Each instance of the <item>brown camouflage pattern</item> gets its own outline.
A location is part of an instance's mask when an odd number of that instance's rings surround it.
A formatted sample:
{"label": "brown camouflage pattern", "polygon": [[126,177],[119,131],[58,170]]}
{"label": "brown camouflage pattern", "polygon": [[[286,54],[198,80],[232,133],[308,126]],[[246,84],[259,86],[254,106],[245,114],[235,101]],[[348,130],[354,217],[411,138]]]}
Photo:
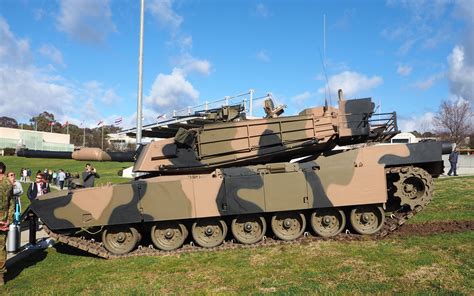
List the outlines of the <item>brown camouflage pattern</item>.
{"label": "brown camouflage pattern", "polygon": [[299,115],[282,117],[207,124],[202,127],[178,132],[175,138],[153,142],[146,146],[134,165],[134,171],[144,172],[157,171],[165,172],[170,170],[203,168],[205,169],[240,165],[258,164],[265,162],[289,161],[294,158],[332,149],[338,144],[349,142],[353,144],[363,142],[369,137],[370,131],[368,120],[373,112],[374,106],[370,99],[358,99],[354,100],[339,100],[339,109],[331,107],[322,107],[305,109]]}
{"label": "brown camouflage pattern", "polygon": [[337,207],[370,204],[385,204],[387,200],[386,167],[405,165],[416,165],[426,169],[431,175],[438,175],[442,172],[441,151],[441,143],[428,143],[385,145],[378,145],[344,151],[332,151],[313,160],[299,163],[291,163],[287,162],[217,169],[201,174],[166,175],[137,180],[124,184],[83,189],[72,191],[58,191],[42,196],[32,204],[31,208],[51,230],[158,221],[188,219],[256,213],[263,213],[314,208]]}

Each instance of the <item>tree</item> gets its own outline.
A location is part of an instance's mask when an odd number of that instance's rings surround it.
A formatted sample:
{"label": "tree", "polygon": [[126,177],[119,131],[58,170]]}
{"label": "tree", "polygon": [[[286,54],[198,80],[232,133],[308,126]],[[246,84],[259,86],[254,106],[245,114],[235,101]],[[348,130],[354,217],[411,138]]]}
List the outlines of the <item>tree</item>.
{"label": "tree", "polygon": [[438,112],[434,118],[434,124],[438,129],[438,134],[457,144],[461,144],[465,137],[471,133],[472,127],[472,113],[469,102],[461,99],[457,101],[444,100],[441,104]]}
{"label": "tree", "polygon": [[14,128],[18,128],[18,123],[16,119],[5,116],[1,116],[3,117],[0,117],[0,127]]}

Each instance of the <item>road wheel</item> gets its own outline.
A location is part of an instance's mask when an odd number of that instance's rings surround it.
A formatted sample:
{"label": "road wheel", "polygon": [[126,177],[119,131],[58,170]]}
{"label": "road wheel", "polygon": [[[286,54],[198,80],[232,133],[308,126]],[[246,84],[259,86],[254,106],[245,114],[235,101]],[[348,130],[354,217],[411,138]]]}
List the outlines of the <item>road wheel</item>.
{"label": "road wheel", "polygon": [[322,209],[318,209],[312,213],[311,218],[311,224],[313,231],[317,234],[322,237],[331,237],[336,235],[340,233],[344,229],[346,224],[346,220],[345,215],[343,211],[336,208],[324,208]]}
{"label": "road wheel", "polygon": [[273,214],[271,221],[271,225],[273,232],[279,239],[288,241],[296,239],[302,235],[304,231],[306,226],[306,222],[305,218],[303,214],[298,212],[282,212]]}
{"label": "road wheel", "polygon": [[155,223],[151,229],[151,238],[153,243],[157,248],[165,251],[169,251],[174,250],[182,246],[184,242],[188,235],[188,232],[184,224],[174,221],[169,221],[165,222],[159,222]]}
{"label": "road wheel", "polygon": [[116,255],[120,255],[128,253],[135,248],[139,241],[140,236],[137,230],[133,227],[126,225],[119,225],[115,226],[110,226],[105,229],[102,234],[102,241],[106,249],[112,253]]}
{"label": "road wheel", "polygon": [[224,240],[226,236],[227,232],[227,225],[223,220],[215,218],[215,219],[210,218],[208,219],[201,219],[193,223],[192,228],[192,236],[196,243],[202,247],[209,248],[215,247],[221,244]]}
{"label": "road wheel", "polygon": [[371,205],[366,205],[362,206],[357,206],[352,209],[350,213],[350,221],[353,228],[357,233],[364,235],[369,235],[374,234],[380,230],[383,225],[385,218],[383,209],[379,206]]}
{"label": "road wheel", "polygon": [[250,215],[248,216],[243,216],[237,217],[232,220],[231,229],[232,233],[236,240],[243,244],[251,244],[259,242],[265,234],[266,230],[266,224],[265,220],[262,216]]}

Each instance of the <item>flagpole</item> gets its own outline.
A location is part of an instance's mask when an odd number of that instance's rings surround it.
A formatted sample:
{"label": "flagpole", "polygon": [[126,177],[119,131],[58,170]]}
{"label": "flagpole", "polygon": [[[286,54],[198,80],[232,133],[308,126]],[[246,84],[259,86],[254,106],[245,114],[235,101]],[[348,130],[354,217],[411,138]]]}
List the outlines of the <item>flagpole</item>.
{"label": "flagpole", "polygon": [[102,134],[101,147],[102,151],[104,148],[104,144],[103,140],[104,134],[104,124],[102,124]]}
{"label": "flagpole", "polygon": [[137,117],[136,138],[136,142],[137,148],[141,144],[142,134],[142,96],[143,90],[142,92],[143,80],[143,55],[144,21],[144,0],[141,0],[140,21],[140,26],[139,49],[139,53],[138,86],[137,110]]}

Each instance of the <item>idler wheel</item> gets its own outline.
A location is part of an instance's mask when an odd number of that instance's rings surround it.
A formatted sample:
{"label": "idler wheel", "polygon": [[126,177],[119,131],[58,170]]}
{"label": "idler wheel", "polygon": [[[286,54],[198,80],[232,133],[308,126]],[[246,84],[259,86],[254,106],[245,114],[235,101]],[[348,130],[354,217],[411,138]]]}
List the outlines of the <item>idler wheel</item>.
{"label": "idler wheel", "polygon": [[271,227],[273,232],[279,239],[288,241],[296,239],[302,235],[306,227],[306,220],[303,214],[298,212],[282,212],[273,214],[271,221]]}
{"label": "idler wheel", "polygon": [[385,218],[383,209],[379,206],[371,205],[366,205],[362,206],[357,206],[352,209],[350,213],[350,221],[353,228],[357,233],[364,235],[369,235],[374,234],[380,230],[383,225]]}
{"label": "idler wheel", "polygon": [[126,225],[118,225],[114,226],[110,226],[105,229],[102,234],[102,241],[106,249],[110,252],[116,255],[120,255],[128,253],[133,250],[138,243],[140,238],[139,232],[133,227]]}
{"label": "idler wheel", "polygon": [[153,243],[157,248],[165,251],[169,251],[174,250],[182,246],[184,242],[188,235],[188,231],[184,224],[174,221],[169,221],[165,222],[159,222],[153,225],[151,229],[151,238]]}
{"label": "idler wheel", "polygon": [[318,209],[312,213],[311,218],[311,226],[314,232],[318,235],[322,237],[331,237],[336,235],[340,233],[345,227],[346,223],[346,219],[345,215],[343,211],[336,208],[321,208],[323,209]]}
{"label": "idler wheel", "polygon": [[233,235],[235,239],[239,242],[243,244],[251,244],[259,242],[265,234],[266,230],[266,221],[262,216],[252,215],[247,216],[243,216],[237,217],[232,220],[231,229]]}
{"label": "idler wheel", "polygon": [[192,236],[196,243],[202,247],[209,248],[215,247],[221,244],[224,240],[227,234],[227,225],[223,220],[215,218],[210,218],[208,219],[201,219],[193,223],[192,228]]}

